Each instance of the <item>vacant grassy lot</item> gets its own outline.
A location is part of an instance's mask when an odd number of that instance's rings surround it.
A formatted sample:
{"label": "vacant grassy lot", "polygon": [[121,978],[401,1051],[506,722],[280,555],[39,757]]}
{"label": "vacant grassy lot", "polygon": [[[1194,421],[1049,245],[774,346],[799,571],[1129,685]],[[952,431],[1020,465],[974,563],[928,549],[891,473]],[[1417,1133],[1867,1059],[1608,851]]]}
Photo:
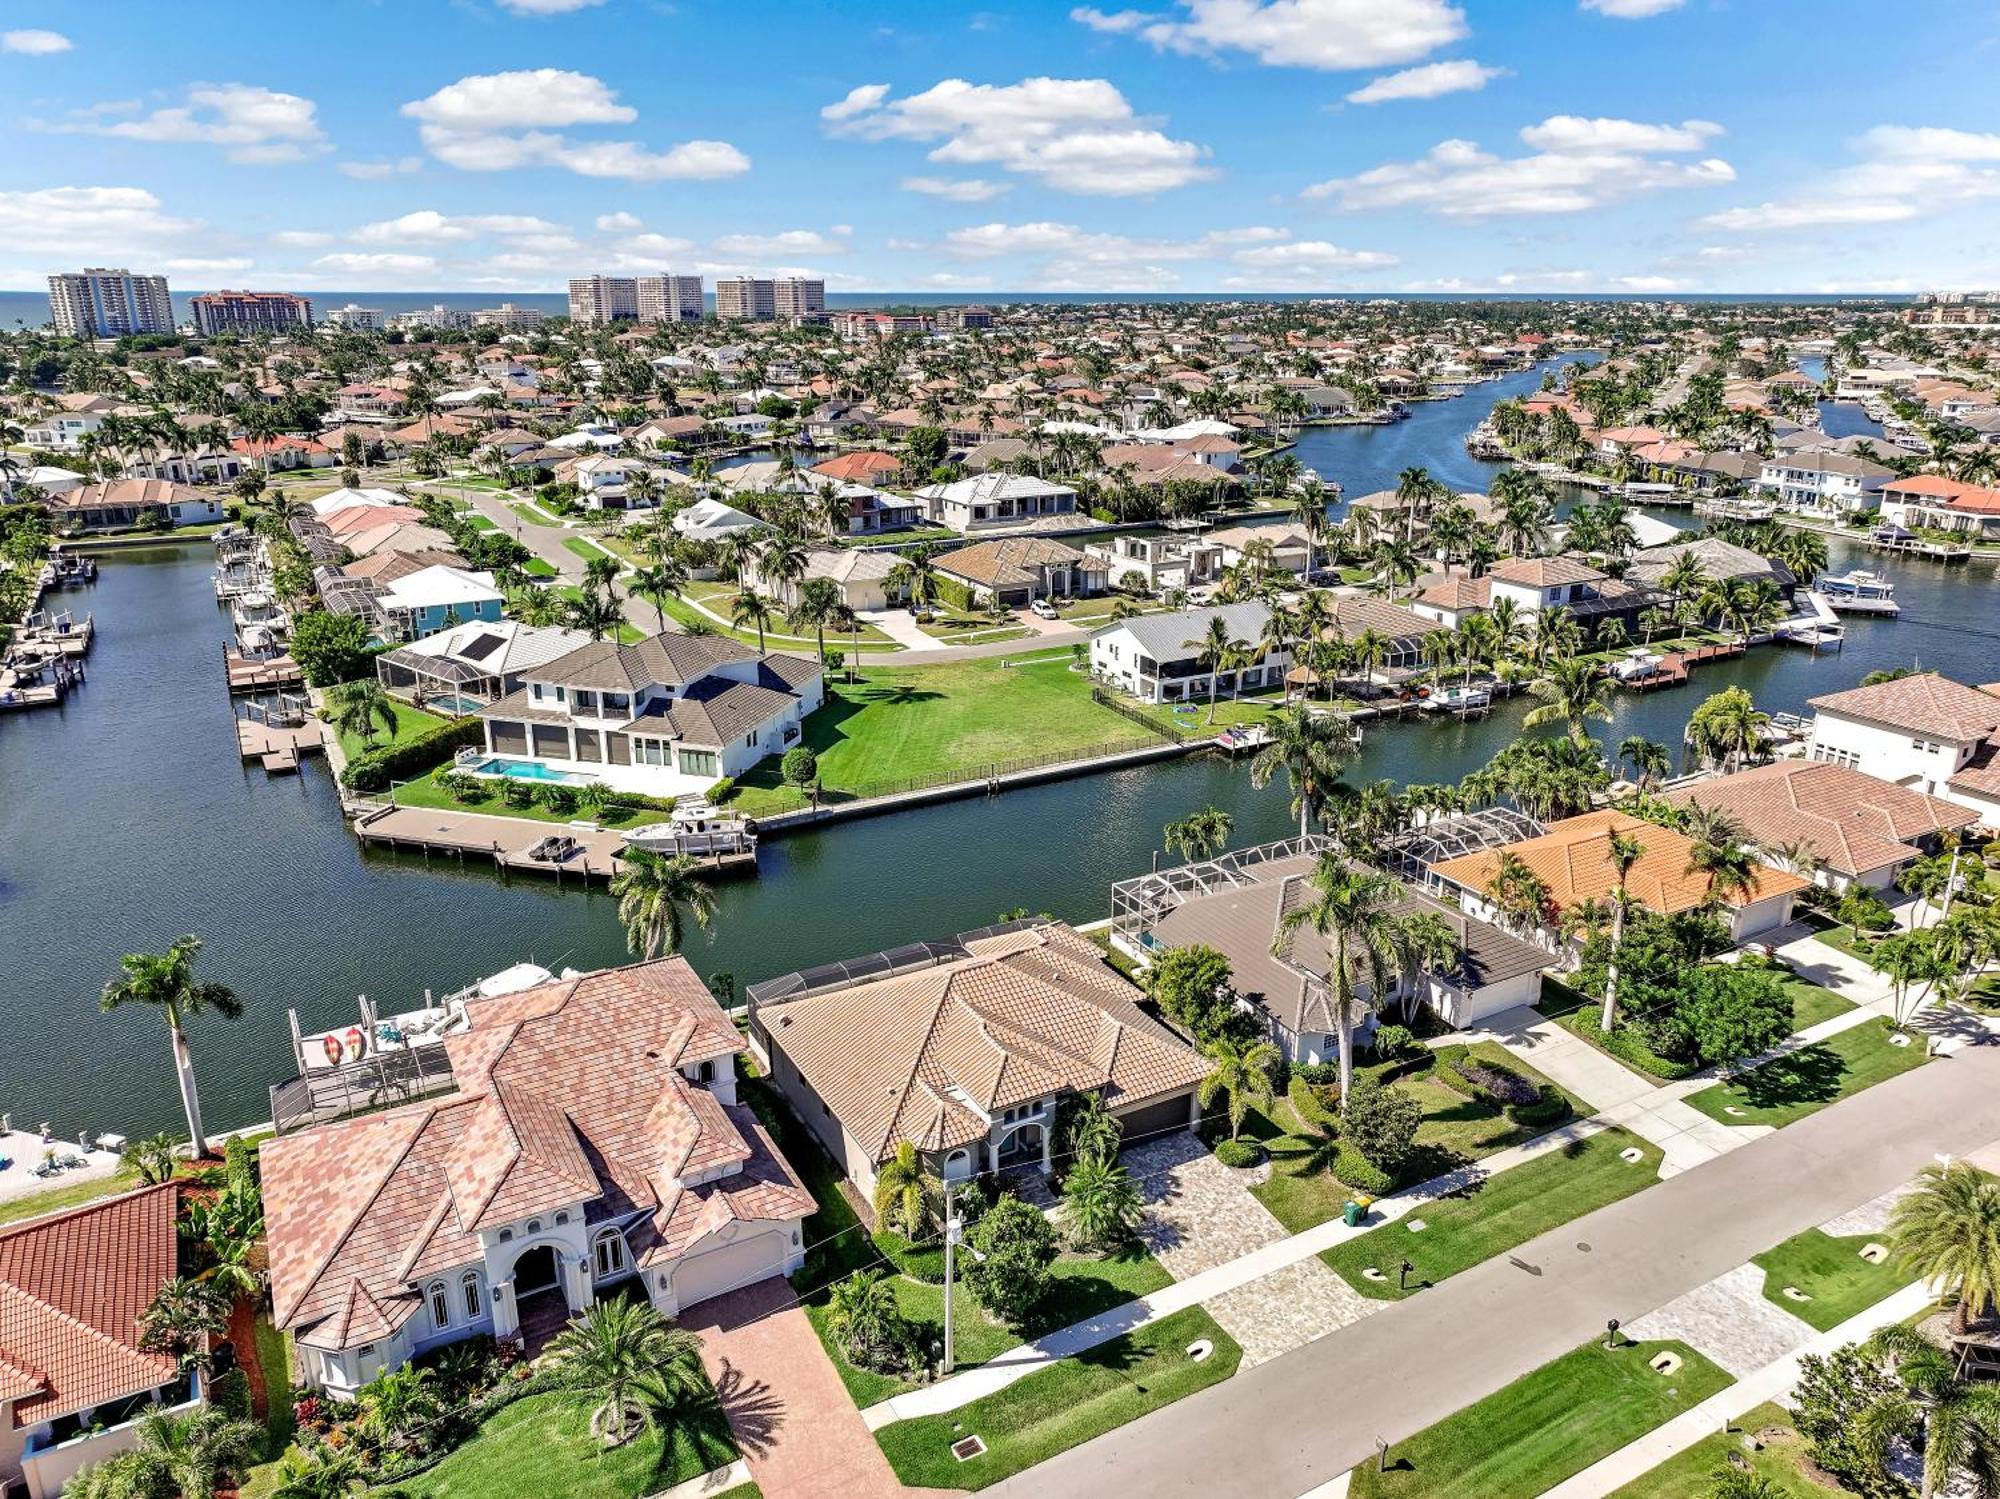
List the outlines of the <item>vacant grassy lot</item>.
{"label": "vacant grassy lot", "polygon": [[[804,743],[819,755],[820,777],[826,799],[848,799],[906,789],[912,781],[935,777],[976,777],[1011,762],[1137,748],[1161,742],[1143,728],[1091,701],[1089,680],[1069,670],[1066,657],[1045,663],[1004,668],[994,659],[920,667],[866,666],[859,682],[828,681],[826,704],[806,721]],[[777,762],[768,761],[738,781],[738,804],[750,812],[765,813],[804,804],[803,793],[782,783]]]}
{"label": "vacant grassy lot", "polygon": [[[920,1488],[978,1490],[1233,1375],[1241,1359],[1241,1348],[1199,1307],[1190,1308],[1020,1380],[1000,1392],[943,1415],[895,1423],[877,1432],[877,1439],[903,1484]],[[985,1454],[960,1463],[950,1452],[951,1443],[970,1433],[982,1438]],[[1189,1357],[1185,1349],[1201,1338],[1213,1343],[1213,1352],[1199,1363]]]}
{"label": "vacant grassy lot", "polygon": [[[1815,1227],[1754,1258],[1753,1263],[1765,1271],[1764,1297],[1822,1332],[1830,1330],[1901,1288],[1912,1278],[1892,1263],[1875,1264],[1861,1258],[1860,1250],[1880,1237],[1875,1235],[1831,1236]],[[1788,1285],[1812,1298],[1802,1303],[1782,1293]]]}
{"label": "vacant grassy lot", "polygon": [[1765,1064],[1732,1082],[1718,1083],[1687,1098],[1688,1104],[1724,1124],[1781,1126],[1926,1062],[1924,1037],[1915,1035],[1906,1047],[1890,1044],[1893,1027],[1887,1019],[1876,1018]]}
{"label": "vacant grassy lot", "polygon": [[[1494,1175],[1457,1196],[1415,1209],[1410,1218],[1391,1222],[1324,1252],[1320,1257],[1362,1294],[1375,1299],[1398,1300],[1655,1183],[1661,1156],[1657,1148],[1616,1127],[1550,1150],[1544,1155]],[[1408,1293],[1399,1289],[1398,1265],[1406,1257],[1413,1265]],[[1625,1161],[1620,1153],[1635,1146],[1643,1154],[1638,1162]],[[1376,1282],[1362,1272],[1373,1266],[1386,1277]],[[1416,1233],[1407,1226],[1412,1217],[1426,1224]]]}
{"label": "vacant grassy lot", "polygon": [[[1371,1462],[1356,1466],[1350,1490],[1353,1499],[1531,1499],[1731,1384],[1731,1377],[1682,1342],[1621,1342],[1610,1351],[1595,1342],[1551,1362],[1462,1411],[1390,1449],[1390,1470],[1379,1474]],[[1676,1354],[1683,1363],[1671,1376],[1654,1372],[1649,1361],[1664,1351]]]}
{"label": "vacant grassy lot", "polygon": [[705,1408],[680,1414],[666,1433],[653,1429],[622,1445],[606,1450],[587,1430],[593,1402],[586,1396],[561,1392],[528,1397],[500,1410],[471,1438],[437,1466],[396,1486],[413,1499],[538,1499],[557,1494],[566,1499],[638,1499],[733,1462],[739,1454],[719,1406],[711,1400]]}

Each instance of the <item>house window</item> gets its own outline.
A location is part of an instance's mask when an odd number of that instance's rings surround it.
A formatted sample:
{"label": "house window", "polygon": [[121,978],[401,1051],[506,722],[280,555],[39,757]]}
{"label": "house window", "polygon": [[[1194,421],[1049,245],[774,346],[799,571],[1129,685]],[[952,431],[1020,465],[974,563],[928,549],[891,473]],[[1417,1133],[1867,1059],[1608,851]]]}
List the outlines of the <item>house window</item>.
{"label": "house window", "polygon": [[462,1297],[467,1317],[472,1320],[482,1316],[484,1311],[483,1299],[477,1272],[468,1272],[462,1277],[461,1284]]}
{"label": "house window", "polygon": [[541,1219],[530,1219],[526,1225],[526,1231],[530,1234],[538,1234],[542,1229],[542,1224]]}
{"label": "house window", "polygon": [[446,1286],[443,1281],[436,1281],[429,1287],[428,1298],[431,1318],[435,1329],[442,1332],[450,1327],[450,1304]]}
{"label": "house window", "polygon": [[594,1240],[593,1251],[595,1277],[600,1280],[623,1273],[626,1268],[626,1246],[621,1232],[612,1226],[600,1232]]}
{"label": "house window", "polygon": [[693,750],[682,748],[679,753],[680,770],[685,774],[694,775],[714,776],[718,773],[717,756],[713,751]]}
{"label": "house window", "polygon": [[498,1236],[498,1242],[503,1243],[511,1242],[513,1238],[513,1231],[510,1229],[502,1229]]}

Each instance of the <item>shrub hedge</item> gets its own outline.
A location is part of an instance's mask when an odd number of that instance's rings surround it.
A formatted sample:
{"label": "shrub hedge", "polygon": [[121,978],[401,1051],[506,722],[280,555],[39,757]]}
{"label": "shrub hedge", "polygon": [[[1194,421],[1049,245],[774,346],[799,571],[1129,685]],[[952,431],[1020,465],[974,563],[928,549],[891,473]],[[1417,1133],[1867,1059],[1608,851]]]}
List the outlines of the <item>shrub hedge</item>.
{"label": "shrub hedge", "polygon": [[458,749],[484,743],[483,721],[470,717],[450,722],[400,744],[393,744],[359,755],[349,762],[342,776],[344,785],[360,793],[386,790],[395,780],[412,779],[452,759]]}
{"label": "shrub hedge", "polygon": [[1238,1169],[1248,1168],[1260,1163],[1264,1155],[1263,1147],[1255,1141],[1243,1139],[1230,1139],[1225,1137],[1214,1148],[1213,1154],[1223,1165]]}
{"label": "shrub hedge", "polygon": [[1674,1061],[1655,1053],[1636,1032],[1622,1024],[1607,1034],[1600,1027],[1598,1013],[1585,1011],[1565,1018],[1577,1033],[1625,1063],[1649,1075],[1669,1081],[1679,1080],[1692,1076],[1703,1068],[1700,1061]]}
{"label": "shrub hedge", "polygon": [[1334,1174],[1339,1181],[1352,1189],[1378,1196],[1391,1191],[1394,1184],[1390,1176],[1366,1160],[1350,1143],[1342,1141],[1339,1146],[1334,1166]]}

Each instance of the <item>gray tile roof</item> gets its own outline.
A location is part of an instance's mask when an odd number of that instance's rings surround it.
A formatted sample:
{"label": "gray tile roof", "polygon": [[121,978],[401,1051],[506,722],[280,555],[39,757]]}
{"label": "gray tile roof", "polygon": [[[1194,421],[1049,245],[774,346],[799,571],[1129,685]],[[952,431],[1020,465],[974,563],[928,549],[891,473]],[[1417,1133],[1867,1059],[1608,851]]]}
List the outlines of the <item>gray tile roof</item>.
{"label": "gray tile roof", "polygon": [[1099,637],[1121,631],[1128,632],[1148,655],[1159,662],[1193,657],[1197,652],[1183,643],[1205,637],[1211,616],[1221,616],[1233,638],[1251,644],[1260,639],[1270,616],[1269,606],[1255,600],[1230,604],[1186,609],[1178,612],[1137,616],[1099,632]]}

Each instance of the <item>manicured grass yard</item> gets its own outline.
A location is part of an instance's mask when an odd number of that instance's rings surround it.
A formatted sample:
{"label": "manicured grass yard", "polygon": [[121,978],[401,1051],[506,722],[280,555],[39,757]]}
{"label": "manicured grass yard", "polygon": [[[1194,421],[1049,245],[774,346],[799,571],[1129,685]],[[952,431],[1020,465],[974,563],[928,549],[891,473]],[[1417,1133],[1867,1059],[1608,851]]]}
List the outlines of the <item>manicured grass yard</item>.
{"label": "manicured grass yard", "polygon": [[501,1409],[474,1436],[435,1467],[396,1485],[410,1499],[485,1499],[638,1499],[733,1462],[739,1454],[718,1405],[688,1412],[667,1431],[646,1431],[630,1442],[606,1451],[587,1431],[593,1403],[588,1397],[559,1392],[527,1397]]}
{"label": "manicured grass yard", "polygon": [[[46,1190],[0,1202],[0,1225],[37,1217],[75,1207],[100,1198],[135,1189],[140,1185],[137,1174],[122,1168],[108,1178],[62,1184],[59,1179]],[[30,1170],[41,1161],[38,1154],[34,1159],[16,1158],[13,1171]],[[74,1141],[67,1144],[57,1141],[58,1153],[74,1153]]]}
{"label": "manicured grass yard", "polygon": [[1693,1107],[1725,1124],[1781,1126],[1926,1062],[1924,1037],[1915,1035],[1907,1046],[1897,1047],[1888,1040],[1894,1028],[1886,1018],[1876,1018],[1761,1066],[1732,1082],[1719,1083],[1695,1093],[1685,1100]]}
{"label": "manicured grass yard", "polygon": [[[1231,1376],[1240,1364],[1241,1348],[1199,1307],[1190,1308],[1020,1380],[1000,1392],[943,1415],[895,1423],[875,1435],[901,1481],[916,1488],[979,1490]],[[959,1463],[949,1445],[967,1435],[978,1435],[986,1446],[985,1454]],[[1213,1353],[1198,1363],[1185,1350],[1200,1338],[1213,1342]]]}
{"label": "manicured grass yard", "polygon": [[559,576],[558,570],[554,565],[539,557],[532,557],[522,564],[522,569],[528,576],[539,579],[551,579]]}
{"label": "manicured grass yard", "polygon": [[[1320,1257],[1361,1293],[1374,1299],[1397,1300],[1518,1246],[1554,1228],[1638,1192],[1656,1181],[1661,1151],[1621,1129],[1613,1128],[1552,1149],[1536,1159],[1495,1174],[1457,1196],[1418,1208],[1411,1216],[1427,1224],[1421,1232],[1411,1232],[1408,1218],[1389,1223],[1323,1252]],[[1410,1293],[1399,1291],[1397,1267],[1405,1257],[1413,1263]],[[1643,1153],[1638,1162],[1625,1162],[1620,1153],[1635,1146]],[[1373,1281],[1362,1272],[1372,1266],[1384,1272],[1384,1281]]]}
{"label": "manicured grass yard", "polygon": [[[1826,1487],[1807,1475],[1802,1468],[1803,1442],[1792,1425],[1790,1413],[1778,1404],[1766,1403],[1750,1410],[1731,1424],[1731,1434],[1715,1433],[1614,1492],[1609,1499],[1709,1499],[1717,1473],[1729,1468],[1732,1453],[1748,1461],[1752,1472],[1766,1479],[1783,1499],[1822,1499],[1847,1492]],[[1753,1451],[1745,1442],[1745,1436],[1761,1435],[1762,1446]]]}
{"label": "manicured grass yard", "polygon": [[[1279,1100],[1274,1119],[1246,1123],[1246,1131],[1259,1138],[1273,1159],[1270,1177],[1250,1189],[1289,1232],[1299,1232],[1338,1215],[1352,1193],[1326,1169],[1313,1169],[1312,1155],[1319,1142],[1314,1132],[1306,1130],[1288,1101]],[[1425,1112],[1416,1139],[1427,1158],[1412,1179],[1419,1180],[1444,1173],[1543,1132],[1514,1124],[1492,1105],[1453,1091],[1427,1072],[1404,1077],[1391,1085],[1417,1099]],[[1491,1041],[1470,1048],[1470,1057],[1506,1068],[1539,1085],[1548,1079]],[[1572,1106],[1579,1115],[1590,1112],[1572,1099]],[[1372,1069],[1359,1067],[1356,1075],[1365,1075]]]}
{"label": "manicured grass yard", "polygon": [[[866,666],[858,683],[828,680],[826,704],[806,721],[804,743],[819,755],[821,781],[828,799],[847,799],[905,789],[913,779],[981,775],[996,764],[1149,745],[1159,742],[1142,728],[1091,701],[1089,679],[1069,670],[1066,657],[1049,662],[1003,669],[998,660],[987,659],[925,667]],[[756,814],[804,805],[804,794],[783,783],[775,757],[738,780],[738,805]]]}
{"label": "manicured grass yard", "polygon": [[[1669,1341],[1634,1343],[1622,1340],[1614,1350],[1593,1342],[1530,1373],[1484,1399],[1390,1449],[1390,1471],[1379,1474],[1371,1461],[1356,1466],[1350,1487],[1351,1499],[1530,1499],[1733,1383],[1727,1374],[1685,1344]],[[1683,1365],[1672,1375],[1661,1375],[1650,1368],[1650,1360],[1663,1351],[1679,1355]]]}
{"label": "manicured grass yard", "polygon": [[1793,1033],[1804,1030],[1852,1010],[1855,1006],[1853,1002],[1808,980],[1794,976],[1785,979],[1785,987],[1793,1002]]}
{"label": "manicured grass yard", "polygon": [[350,761],[359,754],[407,742],[450,722],[447,718],[398,701],[393,704],[398,723],[393,731],[385,731],[378,721],[375,726],[373,739],[365,742],[362,736],[343,732],[339,737],[342,750]]}
{"label": "manicured grass yard", "polygon": [[558,813],[537,805],[520,808],[510,806],[500,797],[497,781],[484,782],[496,789],[482,802],[457,802],[438,785],[436,777],[449,771],[449,766],[424,776],[402,783],[394,787],[393,800],[398,805],[501,816],[535,822],[566,824],[578,820],[593,820],[606,827],[627,828],[665,820],[670,814],[652,810],[632,811],[617,807],[608,807],[594,813],[581,808],[568,813]]}
{"label": "manicured grass yard", "polygon": [[[1911,1278],[1891,1262],[1877,1265],[1861,1258],[1860,1249],[1881,1239],[1879,1235],[1831,1236],[1815,1227],[1754,1258],[1753,1263],[1765,1271],[1764,1297],[1822,1332],[1830,1330],[1901,1288]],[[1782,1294],[1789,1285],[1813,1298],[1802,1303]]]}
{"label": "manicured grass yard", "polygon": [[563,539],[562,544],[563,548],[588,562],[603,558],[608,558],[615,561],[619,560],[616,555],[603,546],[588,538],[577,536],[568,536]]}

